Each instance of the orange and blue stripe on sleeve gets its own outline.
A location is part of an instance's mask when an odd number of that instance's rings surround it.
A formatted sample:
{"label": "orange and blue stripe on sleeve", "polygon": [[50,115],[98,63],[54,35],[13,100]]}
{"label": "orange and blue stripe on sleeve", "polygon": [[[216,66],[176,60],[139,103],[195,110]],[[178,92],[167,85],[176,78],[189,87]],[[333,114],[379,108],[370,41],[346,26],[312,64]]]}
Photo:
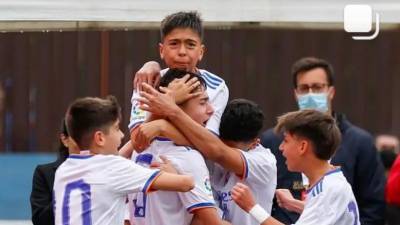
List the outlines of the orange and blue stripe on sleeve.
{"label": "orange and blue stripe on sleeve", "polygon": [[240,177],[241,180],[243,180],[247,179],[248,175],[248,169],[249,171],[248,164],[248,163],[246,158],[242,152],[241,153],[242,160],[243,166],[243,172]]}
{"label": "orange and blue stripe on sleeve", "polygon": [[151,189],[151,187],[156,178],[161,174],[161,171],[157,170],[159,171],[154,172],[146,182],[142,190],[142,192],[146,194],[147,193],[152,192],[150,191],[155,191]]}
{"label": "orange and blue stripe on sleeve", "polygon": [[215,208],[215,204],[210,202],[202,202],[204,203],[199,203],[191,206],[187,208],[187,210],[189,213],[193,213],[196,209],[197,210],[205,208]]}

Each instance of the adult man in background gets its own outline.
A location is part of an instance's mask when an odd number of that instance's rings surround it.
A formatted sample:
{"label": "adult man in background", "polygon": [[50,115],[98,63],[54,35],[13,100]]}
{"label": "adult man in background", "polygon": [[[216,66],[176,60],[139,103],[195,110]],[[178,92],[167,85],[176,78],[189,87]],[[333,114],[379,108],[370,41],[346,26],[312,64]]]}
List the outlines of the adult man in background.
{"label": "adult man in background", "polygon": [[[384,169],[375,147],[373,137],[366,131],[350,123],[347,119],[344,114],[332,111],[332,101],[335,95],[334,78],[332,66],[326,61],[321,59],[310,57],[298,59],[292,67],[292,71],[294,90],[294,94],[300,109],[316,109],[330,114],[336,119],[342,135],[342,141],[336,153],[331,160],[331,164],[340,166],[347,180],[351,185],[359,207],[361,225],[379,225],[384,223],[384,215],[385,209],[384,194],[385,180]],[[278,175],[277,184],[277,189],[289,189],[296,199],[302,199],[302,194],[304,190],[304,185],[308,184],[307,180],[301,173],[289,172],[285,163],[285,159],[279,149],[282,138],[274,134],[272,128],[262,134],[261,143],[266,147],[271,149],[277,160]],[[299,216],[299,214],[280,207],[274,202],[272,212],[272,216],[285,223],[295,223]]]}

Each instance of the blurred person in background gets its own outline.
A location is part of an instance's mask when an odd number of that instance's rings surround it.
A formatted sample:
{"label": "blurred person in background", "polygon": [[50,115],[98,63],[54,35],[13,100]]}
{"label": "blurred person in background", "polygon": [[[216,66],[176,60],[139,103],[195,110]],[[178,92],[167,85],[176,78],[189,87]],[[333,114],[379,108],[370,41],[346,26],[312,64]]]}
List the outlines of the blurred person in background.
{"label": "blurred person in background", "polygon": [[[294,96],[300,109],[315,109],[326,113],[334,117],[342,135],[342,141],[337,151],[330,161],[332,165],[340,166],[345,177],[352,187],[359,208],[360,216],[360,221],[362,225],[380,225],[384,224],[385,205],[384,195],[385,181],[384,169],[379,156],[378,156],[373,137],[366,131],[354,125],[348,120],[344,114],[334,111],[332,105],[336,90],[334,86],[334,72],[331,64],[325,60],[313,57],[306,57],[300,59],[294,63],[292,67],[293,89]],[[277,160],[278,175],[277,184],[277,189],[289,189],[288,194],[292,193],[295,198],[300,200],[305,198],[305,189],[308,185],[308,179],[301,173],[293,172],[289,172],[284,158],[278,148],[283,138],[273,133],[272,128],[262,134],[261,138],[261,142],[266,148],[270,148]],[[291,224],[297,221],[299,214],[282,208],[275,201],[274,203],[271,215],[280,221]]]}
{"label": "blurred person in background", "polygon": [[395,160],[399,152],[399,140],[396,136],[392,135],[383,134],[377,136],[375,142],[376,147],[380,155],[382,161],[385,168],[385,174],[387,175]]}
{"label": "blurred person in background", "polygon": [[68,147],[71,147],[69,136],[66,127],[64,119],[63,118],[59,137],[59,141],[58,156],[57,160],[51,163],[39,165],[35,169],[33,177],[32,188],[30,199],[32,214],[32,223],[35,225],[54,225],[53,202],[53,193],[52,195],[55,173],[57,169],[66,159],[69,156]]}
{"label": "blurred person in background", "polygon": [[388,135],[379,135],[376,140],[376,145],[379,151],[386,169],[387,169],[387,183],[386,188],[385,199],[387,204],[386,213],[386,221],[387,225],[396,225],[400,224],[400,158],[398,154],[399,150],[399,141],[396,136]]}

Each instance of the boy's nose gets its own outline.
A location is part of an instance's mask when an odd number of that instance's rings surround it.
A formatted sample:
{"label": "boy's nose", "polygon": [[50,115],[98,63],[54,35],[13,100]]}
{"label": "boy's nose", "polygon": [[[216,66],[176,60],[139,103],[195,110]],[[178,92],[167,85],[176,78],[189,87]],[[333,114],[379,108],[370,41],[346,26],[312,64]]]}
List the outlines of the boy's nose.
{"label": "boy's nose", "polygon": [[182,55],[186,55],[186,49],[184,45],[181,45],[179,49],[179,54]]}

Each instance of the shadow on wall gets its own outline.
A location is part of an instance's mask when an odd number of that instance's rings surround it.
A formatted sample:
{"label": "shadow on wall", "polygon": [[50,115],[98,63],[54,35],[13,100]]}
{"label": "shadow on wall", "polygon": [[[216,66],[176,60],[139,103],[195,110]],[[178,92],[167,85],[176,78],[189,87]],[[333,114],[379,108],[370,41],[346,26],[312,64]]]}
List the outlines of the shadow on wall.
{"label": "shadow on wall", "polygon": [[0,154],[0,220],[4,220],[9,219],[13,220],[20,219],[30,219],[31,215],[31,210],[29,201],[31,190],[33,173],[36,165],[52,162],[56,159],[56,154]]}

